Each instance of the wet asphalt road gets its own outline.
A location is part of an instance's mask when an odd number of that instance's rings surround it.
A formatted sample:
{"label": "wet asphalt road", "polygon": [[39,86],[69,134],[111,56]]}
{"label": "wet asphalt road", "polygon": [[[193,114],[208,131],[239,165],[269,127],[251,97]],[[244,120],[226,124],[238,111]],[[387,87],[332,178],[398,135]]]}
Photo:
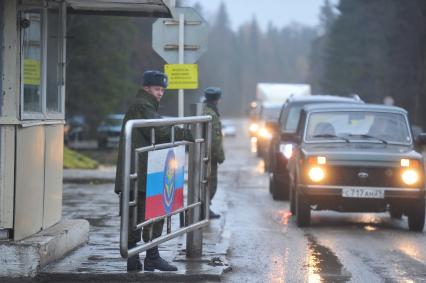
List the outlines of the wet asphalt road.
{"label": "wet asphalt road", "polygon": [[225,230],[224,237],[229,237],[230,242],[229,259],[234,270],[224,276],[223,282],[426,282],[426,234],[408,231],[407,219],[397,220],[392,219],[386,214],[373,214],[325,212],[313,212],[311,227],[302,229],[297,227],[289,211],[289,202],[273,201],[268,189],[268,176],[263,171],[262,163],[251,150],[251,146],[242,124],[237,136],[225,138],[226,162],[220,167],[219,186],[226,191],[227,207]]}

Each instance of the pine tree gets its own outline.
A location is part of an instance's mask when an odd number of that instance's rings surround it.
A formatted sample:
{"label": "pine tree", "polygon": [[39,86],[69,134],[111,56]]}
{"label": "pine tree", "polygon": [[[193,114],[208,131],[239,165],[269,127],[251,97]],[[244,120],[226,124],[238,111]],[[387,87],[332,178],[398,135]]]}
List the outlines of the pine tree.
{"label": "pine tree", "polygon": [[66,109],[67,115],[80,114],[85,114],[91,127],[94,128],[107,113],[117,113],[123,97],[136,91],[136,85],[131,79],[134,72],[131,66],[132,44],[136,31],[133,21],[129,18],[123,18],[103,16],[86,16],[74,15],[69,17],[68,34],[68,49]]}

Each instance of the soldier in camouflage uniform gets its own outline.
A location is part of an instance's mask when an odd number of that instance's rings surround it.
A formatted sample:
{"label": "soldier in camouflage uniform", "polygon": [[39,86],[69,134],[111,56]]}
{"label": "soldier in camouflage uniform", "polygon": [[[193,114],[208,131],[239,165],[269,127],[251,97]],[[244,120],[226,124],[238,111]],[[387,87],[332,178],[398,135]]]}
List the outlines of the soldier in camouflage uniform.
{"label": "soldier in camouflage uniform", "polygon": [[[159,71],[146,71],[143,75],[143,89],[139,90],[134,101],[126,112],[122,127],[119,147],[115,186],[115,192],[119,195],[122,191],[122,169],[124,165],[124,128],[127,121],[135,119],[157,119],[162,118],[158,113],[158,109],[160,100],[168,83],[167,76]],[[140,154],[138,166],[138,204],[137,223],[144,222],[145,214],[146,181],[147,175],[147,152]],[[178,269],[161,258],[157,247],[147,250],[144,262],[145,266],[145,270],[150,271],[157,269],[163,271],[175,271]],[[151,145],[151,128],[141,128],[133,131],[132,138],[132,150],[141,147]],[[156,144],[171,141],[171,134],[170,127],[155,127]],[[129,224],[128,239],[128,248],[136,247],[137,243],[141,240],[141,230],[134,231]],[[127,271],[138,271],[142,270],[142,265],[138,254],[127,259]],[[191,133],[187,130],[176,128],[175,133],[176,140],[193,140]],[[161,237],[164,221],[154,223],[153,230],[153,238]],[[153,240],[149,238],[149,229],[144,229],[142,237],[145,242]],[[129,223],[132,223],[133,215],[130,209],[129,219]],[[133,153],[132,156],[132,165],[131,172],[134,172],[133,163]],[[130,198],[132,199],[133,195],[131,194]]]}
{"label": "soldier in camouflage uniform", "polygon": [[[210,201],[212,200],[216,192],[217,188],[217,176],[218,164],[224,163],[225,157],[222,140],[222,128],[221,124],[219,111],[217,106],[222,94],[222,89],[214,87],[210,87],[205,90],[205,115],[209,115],[212,116],[212,133],[211,156],[211,176],[210,183],[211,181],[210,192]],[[220,218],[220,215],[215,213],[210,209],[209,215],[210,219]]]}

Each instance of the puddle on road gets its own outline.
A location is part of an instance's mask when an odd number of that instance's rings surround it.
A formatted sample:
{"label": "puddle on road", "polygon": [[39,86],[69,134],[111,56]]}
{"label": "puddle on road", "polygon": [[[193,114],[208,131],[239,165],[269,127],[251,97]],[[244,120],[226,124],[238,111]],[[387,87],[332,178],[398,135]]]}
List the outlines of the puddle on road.
{"label": "puddle on road", "polygon": [[352,276],[351,273],[346,270],[336,255],[328,248],[319,244],[314,236],[308,234],[304,236],[306,236],[308,240],[308,282],[312,283],[317,282],[349,282]]}
{"label": "puddle on road", "polygon": [[250,141],[250,149],[251,153],[257,153],[257,139],[256,137],[252,137]]}
{"label": "puddle on road", "polygon": [[263,160],[259,160],[255,171],[260,174],[266,173],[265,172],[265,164]]}
{"label": "puddle on road", "polygon": [[366,225],[362,228],[365,228],[363,229],[369,232],[372,232],[377,230],[377,227],[370,225]]}
{"label": "puddle on road", "polygon": [[279,223],[283,225],[288,225],[291,218],[292,214],[289,210],[279,210],[275,212],[273,216],[274,220],[275,220]]}
{"label": "puddle on road", "polygon": [[84,218],[89,222],[90,226],[99,227],[105,227],[106,225],[106,217],[101,217],[97,218],[93,217],[94,218],[86,217]]}
{"label": "puddle on road", "polygon": [[275,283],[287,282],[286,275],[286,267],[288,264],[288,258],[289,254],[288,249],[284,249],[284,256],[280,255],[272,255],[270,258],[269,267],[270,265],[270,271],[267,276],[268,278],[266,282]]}

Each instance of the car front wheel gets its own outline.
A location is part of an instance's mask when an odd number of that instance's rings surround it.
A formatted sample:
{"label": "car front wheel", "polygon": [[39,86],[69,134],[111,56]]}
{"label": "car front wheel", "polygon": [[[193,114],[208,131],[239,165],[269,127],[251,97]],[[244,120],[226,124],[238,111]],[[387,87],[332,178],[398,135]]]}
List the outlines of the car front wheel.
{"label": "car front wheel", "polygon": [[310,225],[311,214],[311,210],[309,202],[298,192],[296,190],[296,222],[298,227],[305,227]]}
{"label": "car front wheel", "polygon": [[278,181],[274,174],[270,174],[270,181],[269,183],[270,191],[274,200],[287,200],[288,198],[288,186],[287,186],[283,183]]}
{"label": "car front wheel", "polygon": [[423,231],[425,220],[425,200],[423,199],[417,203],[411,206],[408,210],[408,222],[409,230],[419,232]]}
{"label": "car front wheel", "polygon": [[293,216],[294,215],[296,214],[296,208],[295,191],[295,187],[293,183],[294,182],[291,182],[289,190],[289,194],[290,210]]}
{"label": "car front wheel", "polygon": [[107,140],[105,139],[98,139],[98,148],[101,149],[106,149],[107,147]]}

